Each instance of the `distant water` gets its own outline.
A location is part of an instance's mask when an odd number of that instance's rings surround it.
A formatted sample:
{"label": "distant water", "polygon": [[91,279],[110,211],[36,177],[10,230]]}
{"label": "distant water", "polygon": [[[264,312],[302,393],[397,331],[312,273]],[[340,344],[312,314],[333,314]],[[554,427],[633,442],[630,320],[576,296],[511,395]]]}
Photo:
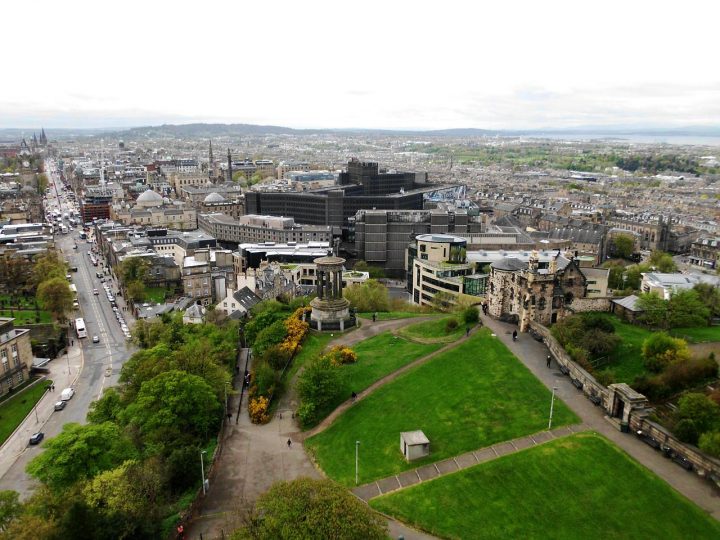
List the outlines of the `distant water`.
{"label": "distant water", "polygon": [[550,133],[548,134],[539,134],[531,136],[526,136],[526,138],[543,138],[556,140],[579,141],[601,140],[611,142],[625,143],[687,145],[720,147],[720,137],[709,136],[705,137],[701,136],[647,135],[638,135],[630,134],[626,135],[592,134],[560,134]]}

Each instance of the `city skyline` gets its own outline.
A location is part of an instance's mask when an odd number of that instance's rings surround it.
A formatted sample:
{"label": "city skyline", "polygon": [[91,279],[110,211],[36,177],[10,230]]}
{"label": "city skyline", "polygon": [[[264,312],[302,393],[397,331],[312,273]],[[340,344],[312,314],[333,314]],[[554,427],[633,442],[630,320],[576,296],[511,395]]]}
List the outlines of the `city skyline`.
{"label": "city skyline", "polygon": [[9,19],[28,23],[7,26],[6,42],[19,44],[18,52],[32,62],[0,89],[0,127],[28,128],[40,125],[50,128],[124,127],[168,123],[216,122],[280,125],[294,128],[431,129],[470,128],[510,130],[607,126],[682,127],[720,125],[720,75],[712,69],[713,23],[717,9],[690,0],[681,10],[667,2],[629,5],[614,1],[595,6],[556,2],[549,6],[523,2],[510,6],[450,5],[444,11],[429,3],[365,3],[360,7],[329,3],[226,6],[212,1],[192,9],[172,9],[173,4],[142,4],[133,0],[111,10],[80,0],[61,5],[40,1],[41,17],[29,18],[18,4],[5,7]]}

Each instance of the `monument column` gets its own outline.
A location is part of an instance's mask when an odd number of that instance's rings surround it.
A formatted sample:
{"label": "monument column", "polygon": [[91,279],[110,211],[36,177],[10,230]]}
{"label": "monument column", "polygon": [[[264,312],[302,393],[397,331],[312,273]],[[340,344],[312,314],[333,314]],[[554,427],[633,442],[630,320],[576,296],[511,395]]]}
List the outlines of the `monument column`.
{"label": "monument column", "polygon": [[336,297],[338,298],[342,298],[342,270],[338,270],[336,273]]}

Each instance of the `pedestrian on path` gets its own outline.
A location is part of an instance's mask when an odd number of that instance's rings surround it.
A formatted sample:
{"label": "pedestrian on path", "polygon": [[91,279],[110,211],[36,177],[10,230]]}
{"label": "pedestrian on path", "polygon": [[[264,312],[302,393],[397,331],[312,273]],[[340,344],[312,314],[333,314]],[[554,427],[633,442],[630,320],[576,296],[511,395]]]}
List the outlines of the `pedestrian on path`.
{"label": "pedestrian on path", "polygon": [[374,322],[376,322],[376,313],[373,313],[372,320]]}
{"label": "pedestrian on path", "polygon": [[469,336],[470,328],[468,325],[466,328],[466,337],[468,337]]}
{"label": "pedestrian on path", "polygon": [[357,395],[355,391],[353,391],[351,395],[352,402],[354,403],[356,401],[357,397]]}
{"label": "pedestrian on path", "polygon": [[547,359],[546,364],[549,369],[551,365],[551,356],[549,355],[547,355]]}
{"label": "pedestrian on path", "polygon": [[291,449],[292,443],[291,439],[288,439],[287,442],[288,449]]}
{"label": "pedestrian on path", "polygon": [[516,341],[518,336],[517,330],[513,330],[512,337],[513,341]]}

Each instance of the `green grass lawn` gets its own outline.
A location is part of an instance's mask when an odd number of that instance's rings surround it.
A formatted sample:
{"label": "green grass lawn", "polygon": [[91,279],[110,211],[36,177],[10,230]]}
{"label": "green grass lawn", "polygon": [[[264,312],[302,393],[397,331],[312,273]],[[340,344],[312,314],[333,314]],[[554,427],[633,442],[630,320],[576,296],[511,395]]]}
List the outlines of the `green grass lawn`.
{"label": "green grass lawn", "polygon": [[[44,311],[34,312],[36,311],[20,310],[0,310],[0,317],[15,317],[15,326],[27,325],[25,324],[52,323],[52,318],[49,312]],[[35,319],[39,317],[39,321]]]}
{"label": "green grass lawn", "polygon": [[29,310],[34,310],[36,306],[35,305],[35,299],[30,297],[19,296],[4,294],[0,294],[0,307],[5,308],[11,307]]}
{"label": "green grass lawn", "polygon": [[[399,330],[398,333],[406,337],[418,339],[449,343],[463,336],[466,330],[466,325],[460,322],[457,317],[447,316],[410,325]],[[446,328],[448,321],[452,319],[458,320],[458,325],[455,330],[448,332]]]}
{"label": "green grass lawn", "polygon": [[720,342],[720,326],[709,326],[707,327],[679,328],[671,330],[670,335],[684,339],[690,343]]}
{"label": "green grass lawn", "polygon": [[443,538],[484,538],[491,539],[524,538],[588,539],[691,538],[695,540],[720,538],[720,524],[610,442],[596,433],[581,433],[513,454],[428,482],[372,500],[370,506]]}
{"label": "green grass lawn", "polygon": [[[393,311],[387,312],[377,312],[376,320],[391,320],[416,317],[421,317],[429,315],[433,315],[433,313],[427,312],[415,312]],[[372,320],[373,312],[361,312],[356,314],[357,316],[364,319],[368,319]]]}
{"label": "green grass lawn", "polygon": [[53,382],[49,380],[45,380],[27,389],[22,391],[13,397],[8,399],[0,404],[0,444],[4,443],[17,427],[32,410],[35,405],[45,392],[47,387]]}
{"label": "green grass lawn", "polygon": [[296,355],[284,378],[286,380],[290,382],[300,367],[305,364],[308,360],[317,356],[325,349],[328,343],[338,335],[333,336],[329,333],[325,333],[310,331],[307,335],[302,344],[300,352]]}
{"label": "green grass lawn", "polygon": [[[515,358],[505,346],[486,329],[481,329],[467,341],[398,377],[346,411],[326,430],[307,440],[306,445],[328,476],[347,486],[354,484],[354,457],[355,441],[360,441],[360,484],[494,443],[544,430],[547,425],[551,393]],[[431,441],[432,455],[409,465],[399,451],[399,432],[422,429]],[[556,426],[578,422],[577,418],[560,400],[555,400],[554,422]]]}
{"label": "green grass lawn", "polygon": [[648,373],[644,366],[642,356],[642,342],[651,335],[651,332],[645,328],[627,323],[612,315],[607,314],[607,317],[612,323],[616,333],[622,340],[616,351],[612,362],[608,367],[613,370],[616,375],[616,382],[624,382],[630,384],[634,381],[637,376],[646,374]]}
{"label": "green grass lawn", "polygon": [[440,348],[443,344],[423,344],[409,341],[400,337],[395,336],[389,332],[385,332],[356,344],[351,348],[359,355],[356,363],[341,366],[342,382],[342,390],[337,401],[330,404],[326,410],[318,412],[319,421],[323,419],[339,405],[350,397],[353,391],[360,392],[378,380],[411,362],[428,354]]}
{"label": "green grass lawn", "polygon": [[152,303],[161,304],[165,302],[165,299],[171,297],[174,293],[173,289],[168,289],[161,287],[146,287],[145,292],[145,302]]}

